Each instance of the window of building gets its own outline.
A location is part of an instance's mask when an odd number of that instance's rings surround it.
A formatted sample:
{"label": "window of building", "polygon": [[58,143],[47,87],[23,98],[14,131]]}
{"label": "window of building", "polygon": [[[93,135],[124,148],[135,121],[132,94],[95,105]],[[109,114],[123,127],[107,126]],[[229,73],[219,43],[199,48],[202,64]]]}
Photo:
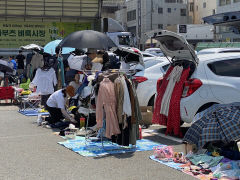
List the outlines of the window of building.
{"label": "window of building", "polygon": [[193,12],[194,10],[194,3],[190,3],[190,12]]}
{"label": "window of building", "polygon": [[208,64],[208,66],[213,73],[220,76],[225,76],[236,77],[240,77],[240,59],[229,59],[231,60],[227,60],[219,61]]}
{"label": "window of building", "polygon": [[180,15],[182,16],[186,16],[186,9],[180,9]]}
{"label": "window of building", "polygon": [[233,0],[234,3],[240,2],[240,0]]}
{"label": "window of building", "polygon": [[163,12],[163,8],[159,7],[158,10],[158,14],[162,14]]}
{"label": "window of building", "polygon": [[163,29],[163,24],[158,24],[158,29]]}
{"label": "window of building", "polygon": [[[226,5],[231,4],[231,0],[219,0],[219,6],[223,6]],[[240,2],[239,0],[238,1]],[[234,0],[234,2],[235,2],[235,1]]]}
{"label": "window of building", "polygon": [[203,3],[203,8],[206,8],[206,2]]}
{"label": "window of building", "polygon": [[170,13],[171,13],[171,8],[167,8],[167,12]]}
{"label": "window of building", "polygon": [[219,6],[221,6],[226,5],[226,1],[224,0],[219,0]]}
{"label": "window of building", "polygon": [[177,3],[183,3],[183,0],[177,0]]}
{"label": "window of building", "polygon": [[176,0],[165,0],[165,3],[176,3]]}
{"label": "window of building", "polygon": [[196,11],[198,11],[198,6],[196,6]]}
{"label": "window of building", "polygon": [[179,25],[179,33],[187,33],[187,25]]}
{"label": "window of building", "polygon": [[127,21],[131,21],[136,20],[136,10],[132,10],[132,11],[127,12]]}

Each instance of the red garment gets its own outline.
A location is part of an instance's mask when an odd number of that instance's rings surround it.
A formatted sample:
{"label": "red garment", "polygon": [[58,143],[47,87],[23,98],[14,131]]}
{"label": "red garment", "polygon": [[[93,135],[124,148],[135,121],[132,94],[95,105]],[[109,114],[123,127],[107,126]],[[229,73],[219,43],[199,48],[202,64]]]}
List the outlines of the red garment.
{"label": "red garment", "polygon": [[162,80],[160,79],[158,80],[157,85],[157,95],[154,106],[154,111],[152,121],[153,124],[167,125],[167,117],[165,116],[160,114],[161,104],[162,99],[165,91],[167,87],[169,80],[168,82],[167,78],[172,71],[174,67],[171,66],[168,70],[166,74],[165,75]]}
{"label": "red garment", "polygon": [[166,134],[172,133],[173,131],[174,135],[182,137],[182,133],[180,130],[180,119],[181,121],[180,112],[180,102],[183,90],[183,86],[189,75],[190,69],[191,68],[188,68],[183,70],[181,77],[179,82],[176,82],[175,87],[174,87],[170,102],[169,112],[167,120],[167,129]]}

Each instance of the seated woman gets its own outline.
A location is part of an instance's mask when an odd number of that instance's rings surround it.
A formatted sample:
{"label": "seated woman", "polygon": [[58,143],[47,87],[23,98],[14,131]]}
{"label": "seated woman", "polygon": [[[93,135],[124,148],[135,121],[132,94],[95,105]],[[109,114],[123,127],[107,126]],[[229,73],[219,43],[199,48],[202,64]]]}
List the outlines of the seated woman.
{"label": "seated woman", "polygon": [[48,99],[46,104],[47,108],[46,108],[50,114],[50,118],[48,118],[49,125],[50,124],[54,124],[64,119],[64,118],[70,122],[76,124],[77,122],[76,120],[67,113],[65,106],[68,97],[73,97],[74,95],[74,89],[72,86],[68,86],[64,89],[61,89],[53,93]]}
{"label": "seated woman", "polygon": [[[70,82],[69,85],[69,86],[73,86],[74,88],[74,93],[76,96],[79,87],[80,87],[81,84],[80,79],[80,74],[75,74],[75,79],[74,77],[75,80]],[[78,100],[76,99],[70,98],[69,105],[71,106],[72,105],[77,106],[78,104]]]}

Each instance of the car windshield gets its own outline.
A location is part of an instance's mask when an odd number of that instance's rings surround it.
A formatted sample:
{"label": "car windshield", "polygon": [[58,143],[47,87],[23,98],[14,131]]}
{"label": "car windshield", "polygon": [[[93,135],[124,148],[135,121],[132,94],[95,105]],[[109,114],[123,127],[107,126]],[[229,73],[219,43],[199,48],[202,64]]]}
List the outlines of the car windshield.
{"label": "car windshield", "polygon": [[131,45],[131,41],[129,36],[118,36],[119,40],[119,44],[122,45],[130,46]]}

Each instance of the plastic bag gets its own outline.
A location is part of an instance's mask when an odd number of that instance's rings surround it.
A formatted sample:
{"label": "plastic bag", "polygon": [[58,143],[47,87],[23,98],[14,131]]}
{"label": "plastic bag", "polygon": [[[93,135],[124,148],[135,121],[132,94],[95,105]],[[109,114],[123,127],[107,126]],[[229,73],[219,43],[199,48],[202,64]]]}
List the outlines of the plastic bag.
{"label": "plastic bag", "polygon": [[238,179],[240,176],[240,161],[233,161],[226,163],[222,163],[218,164],[217,169],[213,172],[213,176],[219,178],[226,177],[234,179]]}

